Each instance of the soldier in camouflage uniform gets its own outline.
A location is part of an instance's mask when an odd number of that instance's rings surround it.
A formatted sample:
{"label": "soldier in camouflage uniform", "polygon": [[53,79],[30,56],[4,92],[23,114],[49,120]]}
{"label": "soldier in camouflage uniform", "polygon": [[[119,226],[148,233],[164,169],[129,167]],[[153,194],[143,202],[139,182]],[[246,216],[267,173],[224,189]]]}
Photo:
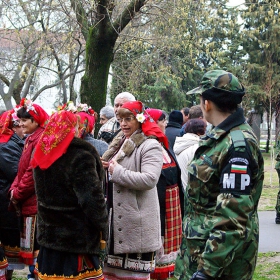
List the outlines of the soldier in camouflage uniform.
{"label": "soldier in camouflage uniform", "polygon": [[245,280],[252,279],[257,259],[259,228],[257,210],[258,202],[261,194],[264,176],[263,171],[263,159],[256,139],[250,126],[246,123],[242,109],[238,107],[242,100],[245,90],[236,77],[230,73],[222,70],[213,70],[206,73],[203,77],[199,87],[187,93],[190,94],[200,94],[201,106],[205,119],[214,126],[203,138],[188,169],[189,175],[189,183],[187,189],[186,215],[183,224],[184,241],[181,246],[181,251],[176,263],[175,276],[185,280],[210,279]]}
{"label": "soldier in camouflage uniform", "polygon": [[[275,168],[277,172],[279,181],[279,188],[280,186],[280,133],[279,133],[277,138],[276,149],[276,156],[275,160],[276,160]],[[276,216],[275,220],[276,224],[280,224],[280,188],[277,195],[276,210]]]}

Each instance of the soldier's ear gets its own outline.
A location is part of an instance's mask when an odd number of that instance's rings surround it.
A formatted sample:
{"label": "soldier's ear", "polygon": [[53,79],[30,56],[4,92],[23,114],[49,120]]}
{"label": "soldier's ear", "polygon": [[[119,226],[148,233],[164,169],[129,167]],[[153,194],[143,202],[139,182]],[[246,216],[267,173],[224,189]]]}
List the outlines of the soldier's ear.
{"label": "soldier's ear", "polygon": [[209,100],[205,100],[204,104],[204,108],[206,112],[210,111],[212,109],[213,103]]}

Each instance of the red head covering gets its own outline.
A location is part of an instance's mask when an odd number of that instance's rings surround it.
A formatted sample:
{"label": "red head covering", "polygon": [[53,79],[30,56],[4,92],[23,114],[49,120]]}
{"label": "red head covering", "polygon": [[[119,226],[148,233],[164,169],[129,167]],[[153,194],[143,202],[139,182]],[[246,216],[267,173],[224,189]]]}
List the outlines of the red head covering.
{"label": "red head covering", "polygon": [[76,131],[76,126],[78,122],[78,116],[72,112],[63,110],[53,114],[50,119],[36,146],[34,156],[31,162],[32,167],[34,168],[38,166],[42,169],[46,169],[66,152],[68,147],[70,143],[73,139],[75,135]]}
{"label": "red head covering", "polygon": [[13,124],[12,121],[12,115],[14,112],[14,110],[8,110],[10,111],[5,111],[0,117],[0,143],[4,143],[8,142],[11,137],[14,133],[14,132],[12,129]]}
{"label": "red head covering", "polygon": [[145,110],[141,101],[131,101],[123,104],[121,108],[125,108],[131,111],[138,121],[138,122],[142,123],[142,129],[143,133],[147,136],[155,136],[158,140],[159,142],[163,143],[166,148],[168,148],[168,140],[166,136],[161,130],[155,122]]}
{"label": "red head covering", "polygon": [[162,110],[158,109],[148,108],[150,109],[146,109],[146,113],[152,117],[152,119],[156,122],[158,121],[161,116],[162,116],[163,112]]}
{"label": "red head covering", "polygon": [[89,106],[86,104],[79,104],[77,107],[77,113],[80,117],[79,136],[81,138],[83,138],[86,134],[91,133],[94,128],[95,122],[95,113],[93,109]]}
{"label": "red head covering", "polygon": [[33,103],[32,101],[25,98],[22,98],[22,99],[19,105],[20,105],[18,109],[22,108],[23,106],[26,110],[41,127],[45,127],[49,118],[49,116],[46,112],[42,107],[38,105]]}

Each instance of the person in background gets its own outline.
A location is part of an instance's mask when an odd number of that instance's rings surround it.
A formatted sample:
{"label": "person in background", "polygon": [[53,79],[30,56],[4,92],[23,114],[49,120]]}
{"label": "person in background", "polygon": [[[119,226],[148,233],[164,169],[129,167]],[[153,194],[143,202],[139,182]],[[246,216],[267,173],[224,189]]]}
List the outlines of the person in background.
{"label": "person in background", "polygon": [[180,132],[183,122],[183,114],[178,110],[173,110],[169,115],[169,120],[166,129],[166,133],[165,133],[168,139],[169,145],[170,150],[173,151],[173,148],[175,140],[177,136],[180,136]]}
{"label": "person in background", "polygon": [[[7,260],[8,265],[6,269],[4,266],[4,261],[0,256],[0,280],[2,276],[8,280],[12,280],[12,275],[14,270],[24,269],[25,265],[19,262],[20,234],[18,218],[15,212],[8,211],[8,206],[10,202],[8,198],[8,191],[17,174],[18,166],[24,145],[22,129],[19,125],[18,119],[14,110],[9,110],[0,115],[0,243],[3,251],[3,255]],[[5,270],[3,272],[1,268]]]}
{"label": "person in background", "polygon": [[169,144],[166,137],[157,125],[145,112],[143,105],[140,101],[125,102],[118,111],[118,121],[121,127],[121,132],[115,137],[108,150],[102,157],[103,168],[108,169],[110,181],[114,184],[107,190],[107,200],[109,211],[109,223],[110,229],[108,249],[108,258],[104,268],[105,279],[131,279],[146,280],[150,279],[150,273],[155,269],[155,251],[161,247],[160,221],[160,214],[158,196],[156,187],[162,168],[162,150],[159,142],[163,142],[165,146]]}
{"label": "person in background", "polygon": [[96,119],[94,110],[89,106],[86,104],[78,104],[77,107],[77,112],[75,112],[79,115],[80,119],[80,126],[79,137],[92,144],[96,149],[101,157],[108,148],[108,144],[104,141],[96,139],[93,137],[95,124]]}
{"label": "person in background", "polygon": [[38,246],[35,233],[36,225],[37,203],[34,184],[33,171],[30,163],[33,151],[41,135],[48,120],[49,116],[42,107],[34,103],[30,100],[23,98],[20,103],[20,105],[17,109],[17,116],[20,120],[19,123],[23,130],[24,134],[28,135],[25,141],[24,149],[19,162],[17,175],[10,188],[8,194],[11,202],[8,210],[15,211],[20,218],[21,222],[20,247],[19,257],[21,262],[29,266],[30,273],[27,278],[32,279],[35,277],[34,272],[34,267],[38,253],[39,246]]}
{"label": "person in background", "polygon": [[238,106],[241,102],[245,92],[244,88],[232,73],[221,70],[211,70],[204,74],[199,86],[186,94],[198,94],[200,98],[200,103],[205,119],[214,126],[202,139],[193,159],[188,168],[189,178],[187,189],[187,196],[186,223],[183,229],[186,239],[186,247],[181,249],[184,255],[184,262],[179,279],[203,280],[220,279],[243,280],[252,279],[257,260],[259,228],[257,209],[262,190],[264,175],[264,161],[257,140],[251,128],[245,119],[242,108]]}
{"label": "person in background", "polygon": [[[182,189],[180,175],[180,169],[173,154],[168,149],[168,147],[162,145],[162,151],[163,163],[160,177],[157,186],[160,208],[161,226],[162,246],[156,253],[156,264],[155,271],[151,275],[151,279],[165,279],[173,277],[176,258],[180,247],[182,232],[182,217],[180,193],[182,197]],[[154,120],[162,131],[164,134],[167,123],[166,115],[162,110],[149,108],[150,109],[146,109],[147,114]]]}
{"label": "person in background", "polygon": [[135,101],[135,98],[131,93],[127,92],[122,92],[117,95],[114,100],[114,109],[115,117],[114,117],[110,119],[103,125],[99,131],[97,138],[98,139],[102,140],[110,144],[115,136],[121,131],[120,126],[120,125],[117,120],[117,117],[118,111],[125,102],[131,101]]}
{"label": "person in background", "polygon": [[40,249],[36,265],[36,271],[39,279],[81,279],[104,279],[99,257],[101,239],[107,239],[108,217],[102,186],[102,180],[104,172],[99,155],[92,145],[77,137],[79,133],[79,116],[73,112],[62,110],[51,116],[50,120],[37,145],[31,164],[34,169],[34,175],[35,185],[38,202],[38,227],[37,240],[40,245]]}
{"label": "person in background", "polygon": [[276,215],[275,222],[276,224],[280,224],[280,133],[279,133],[277,138],[276,145],[276,150],[275,155],[276,155],[275,159],[276,161],[275,168],[277,172],[279,183],[279,190],[277,195],[276,204],[276,208],[275,206],[276,211]]}
{"label": "person in background", "polygon": [[101,108],[100,112],[99,116],[100,114],[100,124],[103,125],[110,119],[114,117],[115,115],[114,111],[114,107],[108,105],[106,106],[102,108]]}
{"label": "person in background", "polygon": [[[201,108],[200,105],[196,105],[192,106],[189,110],[188,120],[193,119],[197,118],[201,119],[205,119],[203,117],[203,113]],[[182,127],[180,132],[180,136],[183,136],[185,133],[186,122]],[[205,122],[206,124],[206,121]]]}
{"label": "person in background", "polygon": [[191,119],[186,123],[185,130],[185,134],[181,137],[176,137],[175,143],[173,149],[181,171],[181,177],[184,191],[185,191],[188,183],[188,173],[187,168],[193,158],[195,152],[199,145],[200,137],[205,134],[206,127],[206,123],[203,119],[194,118],[196,119]]}
{"label": "person in background", "polygon": [[185,107],[181,109],[181,113],[183,114],[183,125],[188,121],[189,117],[189,108],[187,107]]}

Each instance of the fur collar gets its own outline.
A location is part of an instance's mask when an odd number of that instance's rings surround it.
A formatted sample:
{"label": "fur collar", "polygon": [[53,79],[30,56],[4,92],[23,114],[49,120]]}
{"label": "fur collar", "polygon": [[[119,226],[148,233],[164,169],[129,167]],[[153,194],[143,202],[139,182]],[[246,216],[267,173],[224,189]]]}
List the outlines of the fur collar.
{"label": "fur collar", "polygon": [[[102,158],[104,161],[108,161],[117,153],[116,161],[119,163],[124,157],[129,156],[133,153],[134,149],[140,146],[145,140],[149,138],[152,138],[157,139],[153,136],[145,136],[143,132],[141,130],[137,130],[131,137],[127,139],[128,140],[124,143],[126,139],[122,131],[114,138],[107,151],[103,154]],[[119,149],[121,151],[118,153]]]}

